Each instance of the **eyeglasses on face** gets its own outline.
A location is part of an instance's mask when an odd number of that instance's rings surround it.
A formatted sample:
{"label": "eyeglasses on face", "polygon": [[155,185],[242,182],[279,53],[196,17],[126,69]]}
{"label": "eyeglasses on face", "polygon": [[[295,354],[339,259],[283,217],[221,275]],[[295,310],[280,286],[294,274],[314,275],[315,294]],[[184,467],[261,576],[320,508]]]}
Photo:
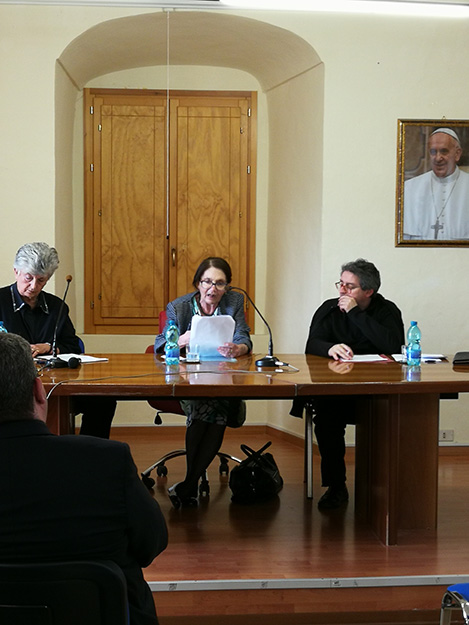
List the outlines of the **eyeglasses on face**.
{"label": "eyeglasses on face", "polygon": [[349,283],[345,283],[341,281],[339,281],[335,283],[336,288],[339,290],[342,288],[349,292],[353,292],[356,289],[360,288],[360,285],[354,285]]}
{"label": "eyeglasses on face", "polygon": [[200,281],[200,283],[203,287],[207,289],[213,286],[218,290],[223,290],[227,287],[227,282],[222,280],[213,281],[209,279],[204,279]]}

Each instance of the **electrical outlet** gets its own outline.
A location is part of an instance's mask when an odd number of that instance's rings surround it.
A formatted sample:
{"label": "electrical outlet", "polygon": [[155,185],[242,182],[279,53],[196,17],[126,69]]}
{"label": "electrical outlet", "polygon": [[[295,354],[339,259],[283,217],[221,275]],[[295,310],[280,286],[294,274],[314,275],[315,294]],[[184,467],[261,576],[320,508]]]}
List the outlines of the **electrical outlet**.
{"label": "electrical outlet", "polygon": [[439,433],[439,441],[449,442],[454,441],[454,430],[440,430]]}

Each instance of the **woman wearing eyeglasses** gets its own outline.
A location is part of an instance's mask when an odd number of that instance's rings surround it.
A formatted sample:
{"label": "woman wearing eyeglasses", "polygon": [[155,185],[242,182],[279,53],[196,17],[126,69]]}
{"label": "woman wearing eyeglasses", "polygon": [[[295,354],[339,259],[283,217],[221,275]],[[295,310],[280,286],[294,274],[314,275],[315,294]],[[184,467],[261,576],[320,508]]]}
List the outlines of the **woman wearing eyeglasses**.
{"label": "woman wearing eyeglasses", "polygon": [[[209,257],[202,261],[194,274],[193,285],[196,290],[180,297],[169,303],[166,310],[168,320],[174,319],[180,330],[179,345],[181,350],[189,346],[191,322],[194,315],[208,316],[217,315],[231,315],[235,321],[233,341],[220,346],[218,350],[223,357],[236,358],[251,352],[252,346],[249,328],[245,320],[243,295],[228,289],[232,276],[230,265],[224,259],[217,257]],[[184,480],[171,487],[168,492],[174,507],[197,505],[198,481],[215,457],[221,446],[226,425],[240,425],[244,422],[246,409],[243,399],[219,399],[182,400],[181,405],[187,417],[186,444],[186,475]],[[160,333],[155,340],[155,353],[164,352],[165,336]]]}

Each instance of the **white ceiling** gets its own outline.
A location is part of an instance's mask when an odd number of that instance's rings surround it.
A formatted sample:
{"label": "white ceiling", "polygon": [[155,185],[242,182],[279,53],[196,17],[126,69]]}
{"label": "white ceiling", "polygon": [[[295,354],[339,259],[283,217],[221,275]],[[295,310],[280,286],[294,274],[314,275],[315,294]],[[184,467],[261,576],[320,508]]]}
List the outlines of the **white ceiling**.
{"label": "white ceiling", "polygon": [[[192,6],[213,8],[223,6],[223,3],[228,4],[230,0],[0,0],[0,4],[27,4],[50,5],[116,6],[155,7],[183,7]],[[412,4],[420,3],[446,5],[460,5],[469,6],[469,0],[362,0],[365,2],[392,2]],[[312,10],[316,0],[308,0]],[[287,8],[290,3],[289,0],[285,0],[283,8]],[[345,0],[345,3],[349,2],[352,3],[356,0]],[[249,6],[249,0],[246,0],[245,5]],[[275,0],[276,4],[280,4],[280,0]]]}

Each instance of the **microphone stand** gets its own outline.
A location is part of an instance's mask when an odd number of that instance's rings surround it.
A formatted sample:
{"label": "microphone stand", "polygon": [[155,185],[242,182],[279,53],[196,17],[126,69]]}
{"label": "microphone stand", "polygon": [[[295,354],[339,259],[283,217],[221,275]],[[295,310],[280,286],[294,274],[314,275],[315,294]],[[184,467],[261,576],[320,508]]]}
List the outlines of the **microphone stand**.
{"label": "microphone stand", "polygon": [[261,367],[275,367],[278,360],[273,354],[273,342],[271,329],[269,325],[264,317],[256,306],[254,302],[246,291],[240,287],[236,287],[230,286],[228,290],[236,290],[241,291],[245,295],[256,311],[264,323],[268,331],[269,335],[269,340],[268,355],[262,358],[255,361],[256,366]]}
{"label": "microphone stand", "polygon": [[72,276],[67,274],[66,278],[67,284],[61,303],[57,317],[56,324],[54,330],[53,340],[51,348],[52,350],[52,358],[48,360],[47,366],[50,368],[64,368],[70,366],[65,360],[60,359],[57,355],[57,339],[58,327],[61,319],[66,297],[69,289],[70,284],[72,280]]}

